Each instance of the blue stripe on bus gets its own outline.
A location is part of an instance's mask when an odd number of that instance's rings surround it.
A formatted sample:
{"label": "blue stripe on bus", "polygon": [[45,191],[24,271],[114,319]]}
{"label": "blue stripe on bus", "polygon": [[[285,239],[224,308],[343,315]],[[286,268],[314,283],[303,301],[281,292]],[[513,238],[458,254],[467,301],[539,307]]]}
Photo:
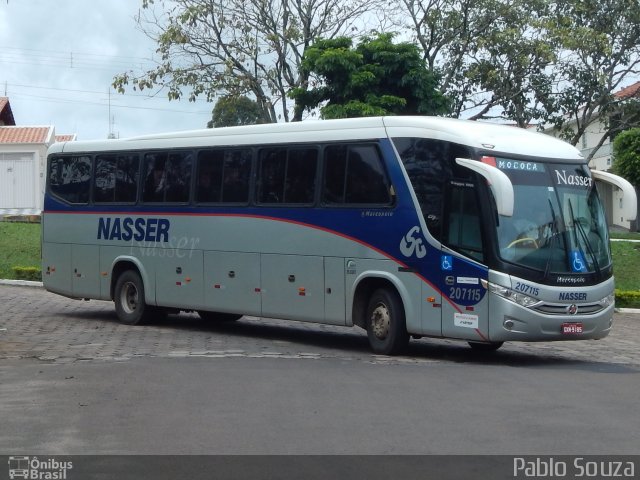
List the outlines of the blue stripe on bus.
{"label": "blue stripe on bus", "polygon": [[[124,207],[120,209],[96,209],[92,208],[67,210],[45,210],[44,214],[97,215],[124,217],[138,216],[171,217],[221,217],[248,218],[284,222],[320,230],[352,241],[373,250],[404,268],[410,268],[420,279],[440,293],[445,301],[449,302],[460,313],[459,305],[476,305],[484,296],[484,289],[480,300],[451,300],[446,293],[447,287],[441,269],[440,250],[426,243],[427,253],[420,261],[404,258],[399,251],[401,237],[396,238],[376,229],[365,229],[358,227],[362,222],[353,217],[361,217],[361,210],[340,211],[324,209],[307,209],[304,215],[293,215],[293,210],[255,208],[239,208],[234,212],[228,208],[212,210],[177,208],[172,211],[165,209],[144,209],[136,210]],[[486,278],[489,269],[455,256],[455,276]],[[388,225],[389,232],[405,232],[405,230],[392,225]],[[314,215],[309,214],[310,210],[316,210]],[[407,231],[411,224],[407,223]]]}

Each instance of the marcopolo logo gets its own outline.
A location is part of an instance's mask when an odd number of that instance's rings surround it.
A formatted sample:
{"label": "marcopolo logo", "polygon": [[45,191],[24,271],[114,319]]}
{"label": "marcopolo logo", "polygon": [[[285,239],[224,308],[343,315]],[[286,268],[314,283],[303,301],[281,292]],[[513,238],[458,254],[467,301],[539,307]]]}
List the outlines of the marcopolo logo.
{"label": "marcopolo logo", "polygon": [[416,236],[420,234],[420,228],[417,226],[413,226],[409,231],[401,240],[399,248],[402,254],[406,257],[410,257],[414,255],[419,259],[425,257],[427,253],[427,249],[423,242],[422,238]]}
{"label": "marcopolo logo", "polygon": [[66,473],[74,467],[71,461],[60,461],[52,458],[40,459],[38,457],[20,456],[10,456],[8,460],[9,474],[9,479],[14,479],[51,480],[65,480],[69,478]]}

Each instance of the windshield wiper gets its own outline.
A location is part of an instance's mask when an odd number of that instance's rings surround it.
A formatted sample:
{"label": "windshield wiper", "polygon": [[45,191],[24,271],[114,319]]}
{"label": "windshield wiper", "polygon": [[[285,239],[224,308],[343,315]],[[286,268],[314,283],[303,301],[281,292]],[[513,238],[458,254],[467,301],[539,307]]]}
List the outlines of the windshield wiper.
{"label": "windshield wiper", "polygon": [[[568,198],[568,203],[572,221],[574,226],[574,231],[577,230],[580,234],[583,240],[583,242],[592,260],[592,262],[598,275],[602,274],[598,263],[596,255],[591,246],[584,228],[579,221],[575,218],[571,200]],[[576,245],[579,247],[578,239],[576,234]]]}
{"label": "windshield wiper", "polygon": [[551,259],[554,252],[553,248],[559,234],[557,223],[557,219],[555,211],[552,204],[551,199],[548,198],[548,201],[551,212],[552,217],[551,240],[548,246],[549,250],[545,266],[544,277],[545,278],[549,277],[548,276],[551,264]]}

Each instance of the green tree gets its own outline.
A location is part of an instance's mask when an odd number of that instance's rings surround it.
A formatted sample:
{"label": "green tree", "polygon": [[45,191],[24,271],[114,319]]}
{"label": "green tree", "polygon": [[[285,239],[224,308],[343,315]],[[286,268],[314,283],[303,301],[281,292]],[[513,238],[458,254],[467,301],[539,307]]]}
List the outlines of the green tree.
{"label": "green tree", "polygon": [[452,116],[479,119],[501,118],[514,121],[522,127],[532,122],[557,128],[565,139],[575,145],[594,121],[605,126],[600,145],[623,128],[640,125],[636,109],[627,107],[628,101],[622,102],[613,94],[632,81],[640,70],[640,0],[510,0],[401,0],[399,12],[391,19],[397,27],[413,35],[430,67],[441,76],[440,90],[453,99]]}
{"label": "green tree", "polygon": [[305,50],[316,37],[332,38],[349,33],[362,26],[366,16],[377,9],[383,0],[142,0],[142,8],[136,20],[138,27],[157,43],[157,52],[160,57],[157,67],[144,72],[128,71],[116,76],[112,84],[121,94],[127,89],[165,89],[170,101],[187,96],[190,101],[201,95],[209,101],[220,95],[253,97],[261,109],[263,122],[276,122],[281,118],[290,121],[293,109],[287,94],[291,89],[307,85],[308,78],[299,67]]}
{"label": "green tree", "polygon": [[640,187],[640,128],[635,128],[620,133],[615,139],[613,145],[614,158],[613,171],[626,179],[636,187]]}
{"label": "green tree", "polygon": [[223,96],[217,100],[212,112],[212,118],[207,125],[208,128],[215,128],[231,126],[250,125],[264,123],[262,111],[258,103],[245,96]]}
{"label": "green tree", "polygon": [[614,94],[637,75],[640,65],[640,0],[559,0],[553,4],[547,27],[549,39],[555,44],[558,51],[562,52],[555,67],[557,85],[550,100],[544,120],[553,124],[569,142],[575,145],[591,124],[598,122],[604,126],[598,147],[623,129],[640,125],[637,108],[629,107],[635,100],[617,99]]}
{"label": "green tree", "polygon": [[454,0],[401,0],[400,11],[392,20],[399,28],[410,31],[415,37],[424,58],[432,70],[438,72],[441,78],[440,89],[453,100],[450,116],[477,119],[501,118],[514,120],[520,126],[527,126],[532,119],[540,117],[542,100],[549,91],[551,81],[547,67],[555,60],[554,52],[544,37],[541,21],[548,9],[548,2],[544,0]]}
{"label": "green tree", "polygon": [[365,37],[354,49],[352,39],[347,37],[319,40],[306,51],[302,63],[303,71],[318,80],[314,88],[296,88],[290,94],[299,109],[313,110],[320,107],[321,118],[339,118],[386,115],[444,114],[448,109],[448,101],[437,89],[438,79],[428,68],[415,45],[407,42],[393,44],[393,34],[381,34],[375,37]]}

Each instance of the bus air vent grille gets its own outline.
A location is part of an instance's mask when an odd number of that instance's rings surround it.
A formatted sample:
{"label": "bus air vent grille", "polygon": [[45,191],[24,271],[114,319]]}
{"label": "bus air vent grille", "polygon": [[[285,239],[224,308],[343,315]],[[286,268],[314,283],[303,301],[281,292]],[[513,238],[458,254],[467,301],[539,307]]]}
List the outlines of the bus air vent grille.
{"label": "bus air vent grille", "polygon": [[[552,304],[544,303],[532,308],[541,313],[552,315],[567,315],[570,304]],[[593,304],[578,304],[578,315],[590,314],[594,314],[602,311],[605,307],[598,303]]]}

